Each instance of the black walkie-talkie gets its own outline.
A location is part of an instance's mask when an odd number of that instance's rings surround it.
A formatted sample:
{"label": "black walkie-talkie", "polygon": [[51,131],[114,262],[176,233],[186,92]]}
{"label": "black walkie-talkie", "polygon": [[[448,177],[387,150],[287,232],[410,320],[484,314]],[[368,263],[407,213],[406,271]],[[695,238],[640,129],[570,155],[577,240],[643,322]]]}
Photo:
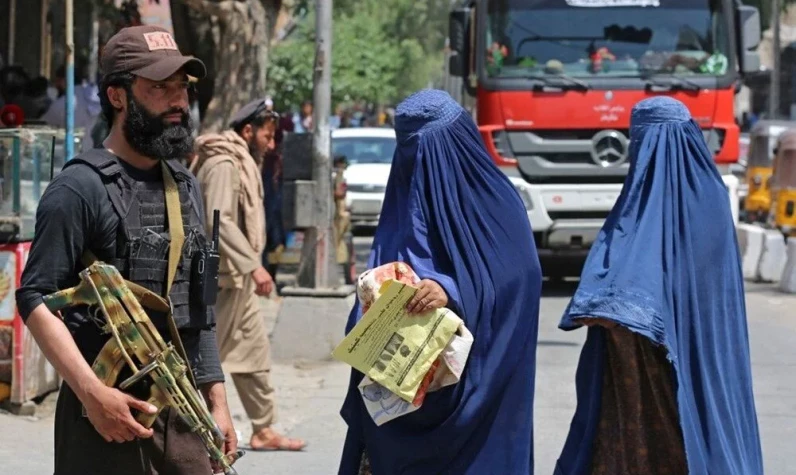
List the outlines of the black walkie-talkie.
{"label": "black walkie-talkie", "polygon": [[195,285],[191,292],[193,298],[198,299],[201,305],[211,306],[216,303],[218,288],[219,255],[218,251],[219,247],[219,224],[220,210],[214,210],[212,240],[209,246],[199,249],[196,256],[193,260],[192,281]]}

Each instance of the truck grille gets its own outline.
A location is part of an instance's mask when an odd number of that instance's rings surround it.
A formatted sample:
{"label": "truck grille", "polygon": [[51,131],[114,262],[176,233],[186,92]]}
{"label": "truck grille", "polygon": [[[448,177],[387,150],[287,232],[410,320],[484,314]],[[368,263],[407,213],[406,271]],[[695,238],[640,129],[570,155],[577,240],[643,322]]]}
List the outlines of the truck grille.
{"label": "truck grille", "polygon": [[548,215],[553,221],[562,220],[591,219],[598,219],[603,220],[607,218],[611,210],[585,211],[575,211],[548,211]]}
{"label": "truck grille", "polygon": [[358,184],[347,184],[347,190],[352,192],[365,193],[384,193],[386,190],[386,186],[382,185]]}
{"label": "truck grille", "polygon": [[[604,129],[586,129],[564,130],[542,130],[532,130],[533,134],[538,136],[543,139],[548,140],[584,140],[591,141],[594,136]],[[613,129],[622,133],[627,137],[629,137],[629,129]]]}
{"label": "truck grille", "polygon": [[[534,130],[533,133],[542,139],[548,141],[588,141],[590,147],[592,139],[601,129],[583,129],[581,130]],[[563,152],[557,153],[548,153],[543,152],[536,154],[551,163],[558,164],[582,164],[590,166],[595,166],[590,152],[582,153]],[[629,137],[629,130],[618,130],[627,137]]]}
{"label": "truck grille", "polygon": [[518,167],[525,180],[532,183],[622,183],[627,173],[628,167],[627,154],[629,150],[628,129],[601,130],[597,129],[569,129],[553,130],[547,129],[535,130],[508,131],[506,135],[512,154],[518,161]]}
{"label": "truck grille", "polygon": [[548,162],[555,164],[581,164],[590,166],[594,164],[591,154],[587,153],[539,153],[534,154]]}

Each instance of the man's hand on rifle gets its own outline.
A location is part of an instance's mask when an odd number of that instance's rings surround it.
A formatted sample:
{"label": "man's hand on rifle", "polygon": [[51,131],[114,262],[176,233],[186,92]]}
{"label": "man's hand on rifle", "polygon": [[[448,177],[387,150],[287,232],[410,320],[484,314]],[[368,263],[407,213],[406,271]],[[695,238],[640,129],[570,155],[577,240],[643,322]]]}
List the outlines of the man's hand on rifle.
{"label": "man's hand on rifle", "polygon": [[129,408],[155,413],[156,409],[147,403],[136,399],[118,390],[104,385],[96,376],[80,352],[71,334],[59,316],[54,315],[43,302],[33,310],[28,318],[27,325],[43,352],[86,408],[89,420],[101,436],[107,441],[123,442],[132,440],[137,437],[146,438],[153,436],[153,430],[145,428],[135,420]]}
{"label": "man's hand on rifle", "polygon": [[[201,389],[208,404],[208,408],[225,439],[222,449],[223,453],[230,459],[230,463],[234,463],[234,457],[237,457],[238,444],[237,435],[234,428],[227,404],[225,388],[223,382],[216,382],[203,386]],[[222,473],[221,469],[216,463],[212,463],[214,473]]]}
{"label": "man's hand on rifle", "polygon": [[108,443],[112,441],[119,442],[131,441],[137,438],[150,438],[153,434],[153,430],[143,427],[134,417],[130,409],[134,409],[151,414],[157,413],[157,408],[146,402],[137,399],[116,389],[100,384],[96,389],[88,393],[84,403],[88,417],[93,426]]}

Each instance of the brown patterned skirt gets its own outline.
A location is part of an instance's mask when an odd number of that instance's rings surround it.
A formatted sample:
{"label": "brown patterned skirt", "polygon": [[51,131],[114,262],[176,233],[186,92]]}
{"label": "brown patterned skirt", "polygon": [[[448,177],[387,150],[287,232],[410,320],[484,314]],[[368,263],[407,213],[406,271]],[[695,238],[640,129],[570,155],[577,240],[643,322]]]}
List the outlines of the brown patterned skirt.
{"label": "brown patterned skirt", "polygon": [[361,462],[359,470],[359,475],[372,475],[372,472],[368,456],[366,451],[363,451]]}
{"label": "brown patterned skirt", "polygon": [[667,359],[665,349],[654,344],[644,337],[621,327],[615,327],[606,331],[606,360],[604,371],[600,424],[595,437],[591,474],[596,475],[682,475],[688,474],[683,438],[679,421],[675,389],[674,369]]}
{"label": "brown patterned skirt", "polygon": [[[646,338],[621,327],[615,327],[606,331],[606,363],[604,369],[602,401],[600,423],[595,437],[591,475],[684,475],[688,473],[683,440],[677,409],[673,369],[663,348],[655,345]],[[367,452],[363,452],[358,475],[373,475]]]}

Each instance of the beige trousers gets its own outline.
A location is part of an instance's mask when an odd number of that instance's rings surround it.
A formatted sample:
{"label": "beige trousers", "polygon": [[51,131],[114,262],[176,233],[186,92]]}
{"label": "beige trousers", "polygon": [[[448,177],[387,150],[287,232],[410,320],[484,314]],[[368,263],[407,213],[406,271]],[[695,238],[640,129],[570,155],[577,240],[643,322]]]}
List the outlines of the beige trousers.
{"label": "beige trousers", "polygon": [[251,276],[245,276],[242,289],[220,288],[215,308],[217,324],[217,342],[222,366],[225,371],[230,373],[242,403],[255,431],[271,426],[275,420],[275,394],[270,382],[270,344],[259,298],[255,293],[256,286]]}
{"label": "beige trousers", "polygon": [[262,371],[254,373],[232,373],[232,378],[240,399],[251,422],[253,432],[269,427],[274,423],[276,419],[275,396],[273,387],[270,384],[270,371]]}

